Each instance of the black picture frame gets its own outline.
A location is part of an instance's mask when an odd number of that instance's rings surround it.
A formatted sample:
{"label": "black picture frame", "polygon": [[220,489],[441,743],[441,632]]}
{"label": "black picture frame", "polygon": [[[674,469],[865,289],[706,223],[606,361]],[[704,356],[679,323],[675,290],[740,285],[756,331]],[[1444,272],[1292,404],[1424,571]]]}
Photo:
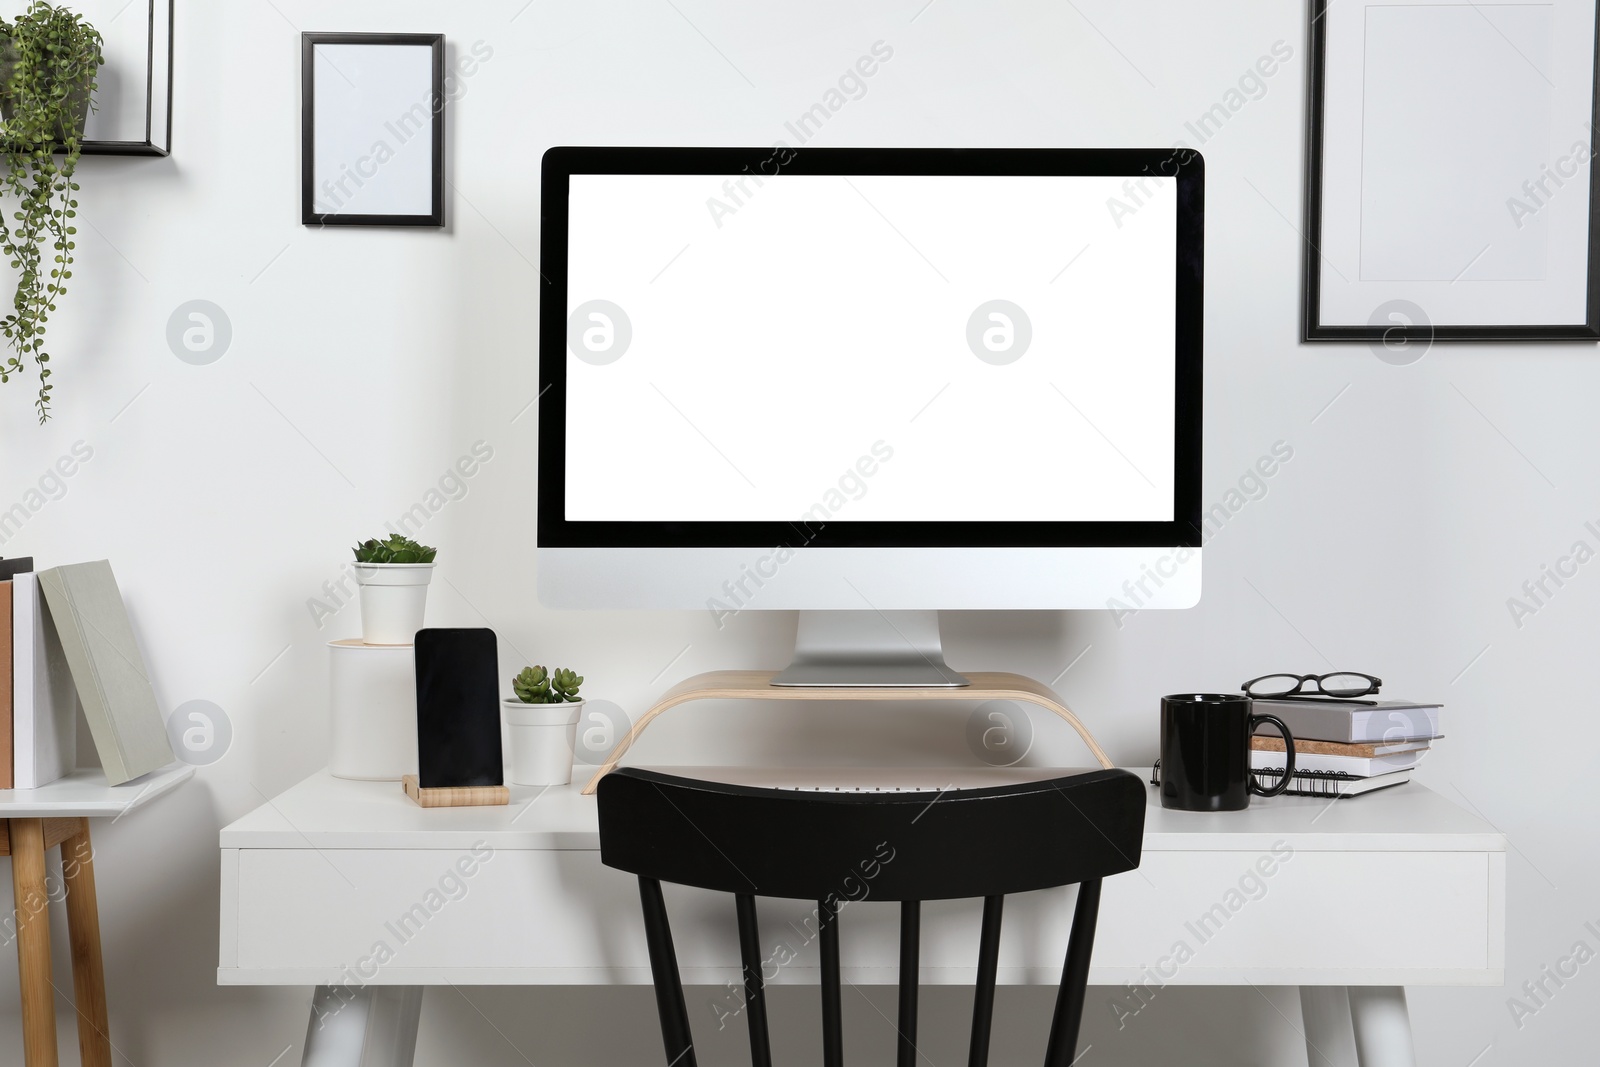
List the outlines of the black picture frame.
{"label": "black picture frame", "polygon": [[[395,226],[444,227],[444,194],[445,95],[444,89],[445,41],[444,34],[332,32],[303,32],[301,52],[301,174],[302,224],[310,226]],[[315,47],[327,44],[382,46],[428,46],[431,50],[431,208],[426,214],[370,214],[351,212],[328,213],[316,211],[314,185],[315,161]]]}
{"label": "black picture frame", "polygon": [[[167,157],[171,150],[172,132],[173,64],[174,60],[173,29],[175,0],[148,0],[145,127],[143,140],[84,139],[81,143],[81,154],[89,155]],[[165,85],[156,85],[156,60],[158,47],[165,52]],[[158,91],[165,95],[164,121],[157,122],[153,114]],[[157,16],[163,14],[165,18],[165,38],[158,35]]]}
{"label": "black picture frame", "polygon": [[[1304,205],[1304,263],[1302,297],[1302,340],[1308,342],[1377,342],[1446,341],[1485,342],[1530,341],[1537,342],[1600,341],[1600,156],[1590,162],[1585,323],[1492,325],[1439,323],[1407,324],[1330,325],[1320,322],[1323,172],[1324,106],[1327,65],[1327,31],[1325,15],[1335,0],[1308,0],[1308,75]],[[1600,17],[1596,21],[1592,66],[1591,130],[1600,129]]]}
{"label": "black picture frame", "polygon": [[[543,156],[541,185],[540,380],[537,475],[537,544],[543,547],[745,547],[750,546],[865,547],[1200,547],[1203,531],[1201,512],[1205,162],[1193,149],[672,148],[564,147],[549,148]],[[1177,180],[1178,212],[1175,256],[1173,520],[1167,521],[830,521],[819,525],[774,521],[579,521],[566,519],[568,250],[570,181],[573,174],[682,174],[773,175],[782,174],[867,175],[1146,175]]]}

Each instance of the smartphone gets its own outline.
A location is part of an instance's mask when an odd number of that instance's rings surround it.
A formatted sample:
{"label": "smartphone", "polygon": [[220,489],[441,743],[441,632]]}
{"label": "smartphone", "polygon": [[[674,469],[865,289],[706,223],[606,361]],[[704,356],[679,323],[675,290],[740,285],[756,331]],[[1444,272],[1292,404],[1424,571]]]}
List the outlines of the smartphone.
{"label": "smartphone", "polygon": [[414,648],[417,695],[417,728],[420,786],[424,788],[502,785],[503,773],[496,635],[489,628],[426,628],[416,632]]}

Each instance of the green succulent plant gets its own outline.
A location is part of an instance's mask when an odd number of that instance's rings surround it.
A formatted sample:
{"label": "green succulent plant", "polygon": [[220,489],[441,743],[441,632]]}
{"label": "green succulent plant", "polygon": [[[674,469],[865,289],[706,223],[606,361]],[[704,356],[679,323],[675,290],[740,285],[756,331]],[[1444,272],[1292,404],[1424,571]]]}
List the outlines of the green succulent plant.
{"label": "green succulent plant", "polygon": [[566,702],[577,702],[583,699],[577,694],[584,679],[571,670],[558,668],[552,673],[543,666],[528,666],[513,678],[513,692],[522,702],[530,704],[552,704]]}
{"label": "green succulent plant", "polygon": [[49,418],[52,385],[48,353],[44,350],[46,323],[72,274],[79,186],[72,179],[81,154],[84,123],[92,104],[103,47],[102,35],[80,15],[41,0],[35,0],[14,22],[0,18],[0,109],[5,121],[0,133],[0,193],[15,199],[15,211],[0,212],[0,252],[18,274],[11,311],[0,319],[0,329],[11,352],[0,361],[0,383],[25,372],[29,360],[37,367],[41,384],[35,403],[41,424]]}
{"label": "green succulent plant", "polygon": [[407,564],[430,563],[434,561],[437,550],[395,533],[384,540],[370,539],[355,546],[353,550],[357,563],[384,564]]}

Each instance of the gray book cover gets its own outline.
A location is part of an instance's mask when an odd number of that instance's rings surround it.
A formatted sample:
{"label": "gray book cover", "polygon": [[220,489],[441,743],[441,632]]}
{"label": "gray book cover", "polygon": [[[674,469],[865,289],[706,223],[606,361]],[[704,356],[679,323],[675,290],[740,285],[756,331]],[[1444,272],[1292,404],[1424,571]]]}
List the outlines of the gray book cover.
{"label": "gray book cover", "polygon": [[174,757],[147,672],[109,562],[104,560],[47,569],[38,578],[109,784],[118,785],[173,762]]}
{"label": "gray book cover", "polygon": [[1412,740],[1425,740],[1442,736],[1439,728],[1441,705],[1423,704],[1400,700],[1386,700],[1337,702],[1332,700],[1257,699],[1252,702],[1255,714],[1272,714],[1282,719],[1295,737],[1345,743],[1396,743]]}

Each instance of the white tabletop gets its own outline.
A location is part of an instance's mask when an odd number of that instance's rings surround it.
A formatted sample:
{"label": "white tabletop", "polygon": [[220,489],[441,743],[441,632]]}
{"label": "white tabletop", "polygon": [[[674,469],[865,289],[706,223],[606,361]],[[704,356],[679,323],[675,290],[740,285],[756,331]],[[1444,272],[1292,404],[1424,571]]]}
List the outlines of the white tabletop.
{"label": "white tabletop", "polygon": [[175,763],[117,786],[109,786],[103,771],[97,768],[84,768],[38,788],[0,790],[0,818],[69,817],[116,817],[140,807],[176,788],[194,774],[194,766]]}
{"label": "white tabletop", "polygon": [[[408,798],[398,782],[361,782],[335,778],[323,769],[221,830],[221,848],[458,849],[483,841],[496,849],[594,850],[599,848],[596,799],[580,795],[587,775],[576,774],[571,785],[543,788],[511,785],[508,806],[423,809]],[[1262,849],[1284,839],[1301,851],[1505,851],[1505,838],[1485,821],[1414,781],[1357,797],[1336,800],[1296,797],[1256,798],[1245,812],[1191,813],[1163,809],[1156,789],[1148,785],[1144,847],[1145,851],[1225,851]],[[1028,777],[1045,778],[1071,772],[1051,768],[1026,768]],[[660,768],[710,778],[710,768]],[[1131,769],[1147,782],[1149,769]]]}

